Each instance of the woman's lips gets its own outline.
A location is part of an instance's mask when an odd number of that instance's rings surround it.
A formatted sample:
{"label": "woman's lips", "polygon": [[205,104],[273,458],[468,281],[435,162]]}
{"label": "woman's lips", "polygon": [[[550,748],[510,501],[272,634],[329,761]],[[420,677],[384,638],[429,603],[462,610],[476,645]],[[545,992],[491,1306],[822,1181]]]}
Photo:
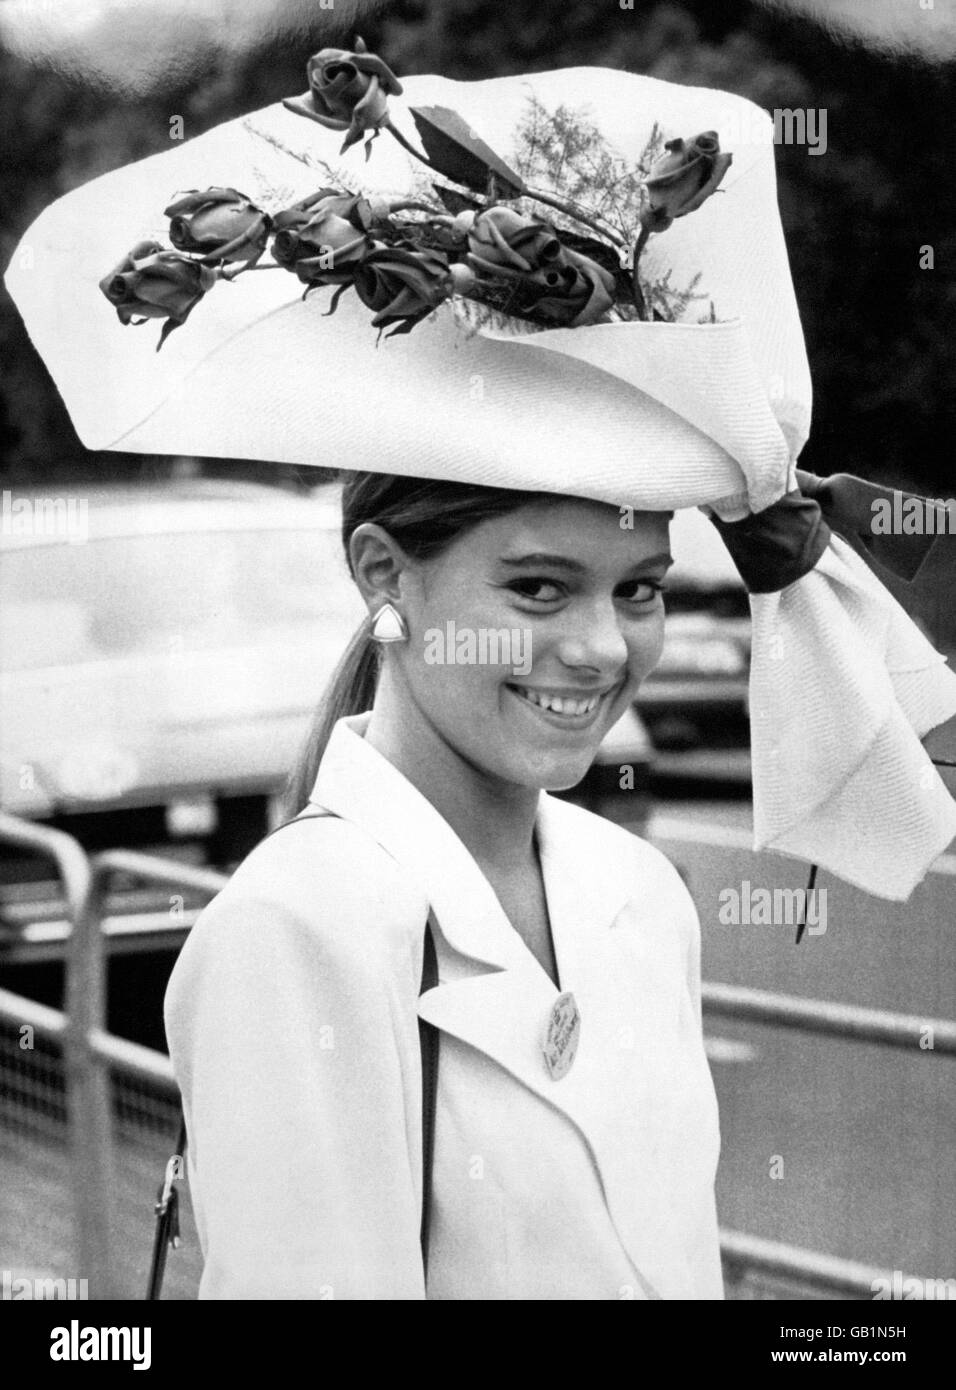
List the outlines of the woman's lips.
{"label": "woman's lips", "polygon": [[514,694],[516,698],[536,716],[557,727],[567,729],[584,729],[590,727],[597,719],[610,691],[561,693],[530,687],[508,684],[506,688]]}

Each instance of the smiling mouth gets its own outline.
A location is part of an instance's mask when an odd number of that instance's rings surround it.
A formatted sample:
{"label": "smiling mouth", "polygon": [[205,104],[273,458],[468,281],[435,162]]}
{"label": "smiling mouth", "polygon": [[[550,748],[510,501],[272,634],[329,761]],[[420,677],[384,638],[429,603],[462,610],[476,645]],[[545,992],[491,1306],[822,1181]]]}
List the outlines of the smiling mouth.
{"label": "smiling mouth", "polygon": [[516,685],[508,684],[506,688],[553,723],[573,727],[584,727],[593,722],[603,703],[611,692],[605,691],[574,697],[554,695],[544,691]]}

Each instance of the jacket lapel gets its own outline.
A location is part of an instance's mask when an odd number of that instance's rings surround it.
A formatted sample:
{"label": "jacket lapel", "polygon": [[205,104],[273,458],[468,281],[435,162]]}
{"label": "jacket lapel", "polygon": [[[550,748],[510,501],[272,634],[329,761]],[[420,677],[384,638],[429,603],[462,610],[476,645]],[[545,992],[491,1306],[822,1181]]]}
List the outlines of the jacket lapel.
{"label": "jacket lapel", "polygon": [[571,1070],[557,1082],[549,1077],[542,1050],[549,1012],[559,992],[512,927],[487,879],[458,836],[417,789],[361,737],[368,716],[357,716],[336,726],[311,799],[363,827],[422,884],[449,951],[439,949],[440,983],[419,998],[419,1016],[485,1054],[577,1127],[592,1154],[614,1226],[649,1297],[679,1297],[688,1285],[681,1239],[675,1239],[673,1215],[686,1207],[688,1183],[698,1185],[717,1160],[709,1145],[685,1143],[689,1124],[699,1125],[700,1104],[714,1103],[708,1076],[689,1074],[686,1039],[679,1035],[685,973],[677,931],[656,908],[653,884],[644,902],[636,892],[634,863],[606,825],[543,793],[536,828],[561,989],[573,992],[581,1017],[580,1044]]}
{"label": "jacket lapel", "polygon": [[478,967],[504,968],[516,961],[521,944],[504,914],[492,887],[456,833],[425,797],[388,760],[364,741],[368,713],[338,721],[325,753],[309,800],[360,826],[415,877],[427,895],[444,938],[455,951]]}

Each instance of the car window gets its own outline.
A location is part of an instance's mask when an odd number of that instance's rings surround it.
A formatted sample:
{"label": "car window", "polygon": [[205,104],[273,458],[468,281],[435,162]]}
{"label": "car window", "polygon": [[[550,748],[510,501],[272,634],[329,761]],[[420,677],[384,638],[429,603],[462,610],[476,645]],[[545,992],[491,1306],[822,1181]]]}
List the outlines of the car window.
{"label": "car window", "polygon": [[285,637],[291,625],[323,622],[348,633],[365,611],[346,570],[338,533],[331,529],[274,530],[185,533],[92,539],[83,544],[62,544],[11,549],[0,555],[0,667],[7,671],[157,652],[200,650]]}

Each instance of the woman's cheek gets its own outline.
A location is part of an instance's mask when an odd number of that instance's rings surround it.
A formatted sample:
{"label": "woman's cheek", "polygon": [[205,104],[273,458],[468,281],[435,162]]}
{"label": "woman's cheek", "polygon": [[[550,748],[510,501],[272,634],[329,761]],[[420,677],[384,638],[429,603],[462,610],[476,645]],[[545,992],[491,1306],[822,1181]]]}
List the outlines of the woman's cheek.
{"label": "woman's cheek", "polygon": [[660,602],[659,610],[642,622],[636,625],[631,650],[632,654],[630,664],[632,669],[640,680],[645,679],[659,663],[663,650],[665,638],[665,615],[663,605]]}

